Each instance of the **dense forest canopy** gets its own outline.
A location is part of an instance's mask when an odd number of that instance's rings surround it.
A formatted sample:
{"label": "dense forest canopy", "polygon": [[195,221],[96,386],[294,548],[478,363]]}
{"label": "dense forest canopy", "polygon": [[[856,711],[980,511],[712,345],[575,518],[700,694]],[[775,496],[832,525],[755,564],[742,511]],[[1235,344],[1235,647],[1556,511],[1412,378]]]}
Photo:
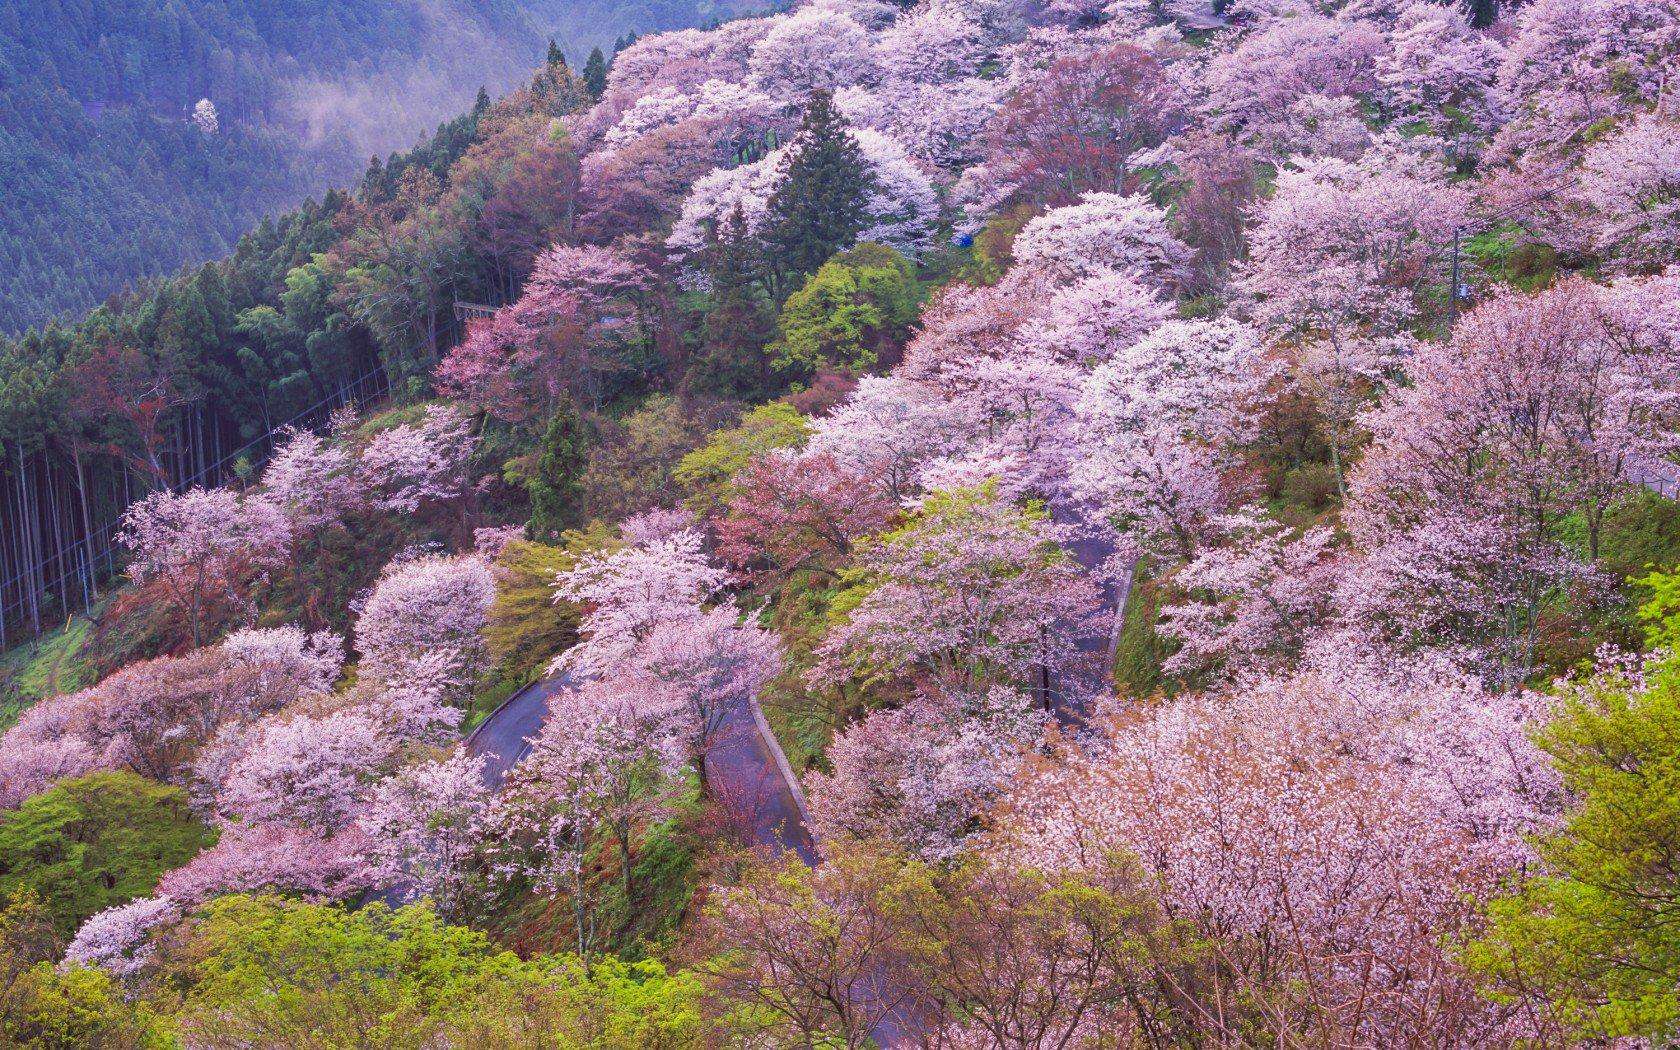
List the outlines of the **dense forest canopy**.
{"label": "dense forest canopy", "polygon": [[0,630],[0,720],[0,1008],[0,1041],[29,1046],[1133,1048],[1670,1045],[1680,1032],[1680,801],[1680,125],[1670,81],[1680,53],[1676,0],[1552,0],[1460,6],[1425,0],[809,0],[788,10],[622,40],[573,62],[555,46],[540,69],[336,190],[254,228],[230,253],[0,346]]}

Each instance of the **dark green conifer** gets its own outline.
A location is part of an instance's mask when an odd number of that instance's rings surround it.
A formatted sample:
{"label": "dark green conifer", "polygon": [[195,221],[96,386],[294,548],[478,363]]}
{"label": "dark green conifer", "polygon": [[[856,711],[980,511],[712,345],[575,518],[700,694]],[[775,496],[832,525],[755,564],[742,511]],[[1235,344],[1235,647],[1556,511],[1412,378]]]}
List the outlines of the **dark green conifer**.
{"label": "dark green conifer", "polygon": [[594,99],[599,99],[604,92],[606,85],[607,63],[604,55],[600,47],[594,47],[590,53],[583,70],[583,82],[586,89]]}
{"label": "dark green conifer", "polygon": [[799,129],[789,146],[791,159],[785,175],[769,199],[764,240],[773,293],[778,301],[803,278],[816,271],[830,256],[850,245],[867,225],[866,201],[874,180],[858,145],[827,91],[813,92]]}
{"label": "dark green conifer", "polygon": [[563,395],[546,428],[536,471],[526,484],[533,509],[529,532],[532,539],[548,542],[555,542],[561,533],[584,524],[584,504],[581,479],[586,467],[589,437],[586,425],[571,399]]}

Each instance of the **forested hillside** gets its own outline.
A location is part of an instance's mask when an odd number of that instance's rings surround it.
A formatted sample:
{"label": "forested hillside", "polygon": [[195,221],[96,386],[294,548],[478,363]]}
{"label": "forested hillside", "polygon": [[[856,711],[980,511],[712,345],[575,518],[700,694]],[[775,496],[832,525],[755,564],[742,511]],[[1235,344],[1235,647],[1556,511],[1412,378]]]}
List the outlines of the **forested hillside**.
{"label": "forested hillside", "polygon": [[[696,24],[728,14],[728,7],[687,2],[527,4],[504,0],[318,2],[314,0],[43,0],[0,8],[0,197],[0,331],[12,332],[68,311],[82,311],[141,277],[169,275],[184,264],[224,254],[261,219],[358,176],[370,156],[409,145],[441,121],[465,110],[481,85],[500,94],[525,76],[555,34],[577,61],[628,33]],[[199,101],[209,100],[215,119],[192,119]]]}
{"label": "forested hillside", "polygon": [[1680,494],[1680,2],[1538,0],[1512,7],[1407,1],[810,0],[788,11],[644,37],[579,65],[561,56],[356,181],[246,235],[231,255],[0,347],[0,550],[12,631],[43,635],[0,663],[0,1042],[20,1046],[793,1048],[1570,1047],[1669,1045],[1679,1035]]}

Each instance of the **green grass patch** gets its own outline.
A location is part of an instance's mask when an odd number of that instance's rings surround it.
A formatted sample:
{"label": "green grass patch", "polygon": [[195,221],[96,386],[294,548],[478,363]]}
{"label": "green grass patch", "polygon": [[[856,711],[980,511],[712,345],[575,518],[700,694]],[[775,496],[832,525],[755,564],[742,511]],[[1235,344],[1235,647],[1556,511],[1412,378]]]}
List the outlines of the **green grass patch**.
{"label": "green grass patch", "polygon": [[92,621],[84,617],[72,617],[65,626],[31,642],[13,649],[0,656],[0,730],[10,727],[27,707],[43,697],[73,692],[95,684],[96,674],[89,652],[93,631]]}

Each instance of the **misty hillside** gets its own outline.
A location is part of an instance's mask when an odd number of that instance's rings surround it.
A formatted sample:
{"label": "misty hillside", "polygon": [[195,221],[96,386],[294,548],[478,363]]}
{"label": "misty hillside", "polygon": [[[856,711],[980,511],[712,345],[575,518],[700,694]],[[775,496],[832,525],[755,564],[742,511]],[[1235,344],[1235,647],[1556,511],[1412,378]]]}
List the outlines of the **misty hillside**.
{"label": "misty hillside", "polygon": [[[260,219],[327,187],[352,182],[370,155],[408,146],[435,124],[466,109],[481,85],[498,94],[526,76],[554,35],[578,63],[594,45],[608,49],[620,35],[712,21],[727,12],[708,0],[541,0],[84,0],[42,0],[0,6],[0,226],[0,331],[10,331],[91,305],[133,281],[227,252]],[[190,118],[201,98],[215,106],[216,130],[207,132]]]}

